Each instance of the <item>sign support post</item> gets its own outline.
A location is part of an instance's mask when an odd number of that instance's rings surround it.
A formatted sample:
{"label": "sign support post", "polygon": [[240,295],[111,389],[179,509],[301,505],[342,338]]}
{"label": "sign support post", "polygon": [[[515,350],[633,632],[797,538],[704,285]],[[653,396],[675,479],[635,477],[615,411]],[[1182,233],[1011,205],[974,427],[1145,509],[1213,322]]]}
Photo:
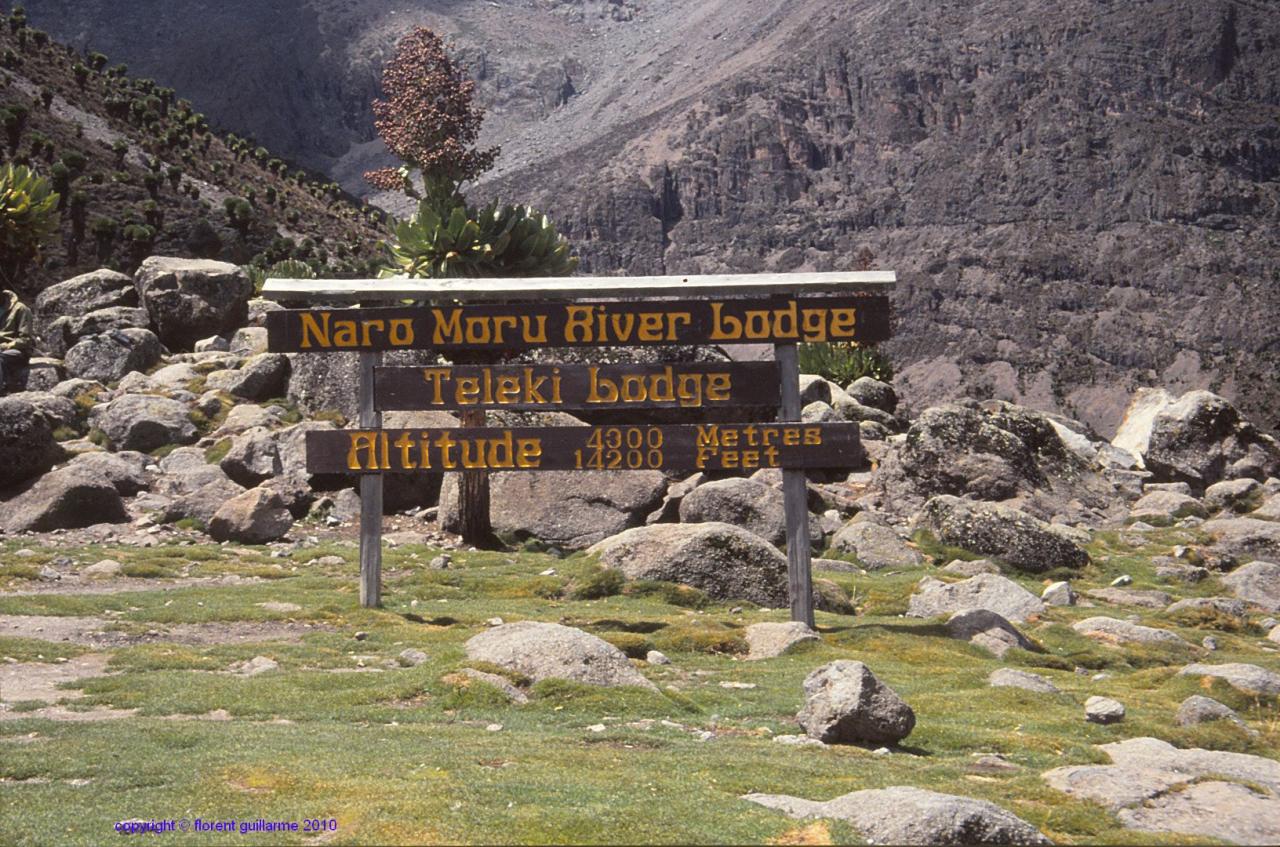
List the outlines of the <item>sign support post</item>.
{"label": "sign support post", "polygon": [[[791,619],[803,623],[811,629],[815,626],[811,568],[811,543],[809,533],[806,475],[802,468],[784,468],[782,472],[787,545],[788,579]],[[798,353],[796,343],[775,344],[775,359],[780,369],[780,422],[798,422],[801,418],[801,404],[799,384]]]}
{"label": "sign support post", "polygon": [[[360,604],[366,608],[378,608],[381,604],[381,592],[383,481],[381,474],[362,474],[360,479]],[[374,369],[381,361],[382,353],[374,351],[361,351],[359,355],[359,423],[362,428],[377,429],[381,427],[381,413],[375,408]]]}

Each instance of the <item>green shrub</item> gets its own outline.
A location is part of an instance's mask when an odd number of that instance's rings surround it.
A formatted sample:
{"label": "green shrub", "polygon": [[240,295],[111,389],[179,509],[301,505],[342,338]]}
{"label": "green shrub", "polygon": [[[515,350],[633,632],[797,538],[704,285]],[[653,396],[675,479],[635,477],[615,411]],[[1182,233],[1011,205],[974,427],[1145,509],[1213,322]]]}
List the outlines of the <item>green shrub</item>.
{"label": "green shrub", "polygon": [[853,341],[832,343],[809,343],[798,345],[799,368],[801,373],[818,375],[841,386],[845,386],[865,375],[884,382],[891,382],[893,375],[893,370],[887,358],[873,345],[859,345]]}
{"label": "green shrub", "polygon": [[49,182],[24,166],[9,164],[0,170],[0,280],[6,288],[14,287],[28,264],[38,256],[41,244],[55,234],[58,224],[56,212],[61,196],[53,191]]}

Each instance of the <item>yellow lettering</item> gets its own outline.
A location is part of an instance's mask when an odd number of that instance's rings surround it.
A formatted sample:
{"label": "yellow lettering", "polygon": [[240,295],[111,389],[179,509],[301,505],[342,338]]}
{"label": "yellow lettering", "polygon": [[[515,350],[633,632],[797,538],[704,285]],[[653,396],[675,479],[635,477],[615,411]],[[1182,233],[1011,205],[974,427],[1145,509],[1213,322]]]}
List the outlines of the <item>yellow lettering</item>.
{"label": "yellow lettering", "polygon": [[413,469],[417,468],[417,464],[411,459],[411,451],[414,446],[414,442],[406,431],[395,441],[394,446],[400,450],[400,467],[404,469]]}
{"label": "yellow lettering", "polygon": [[433,344],[439,345],[446,344],[463,344],[463,335],[461,321],[461,309],[454,309],[446,316],[442,310],[433,309],[432,313],[434,321]]}
{"label": "yellow lettering", "polygon": [[321,323],[317,323],[314,313],[303,311],[299,315],[302,331],[302,336],[300,348],[305,349],[311,348],[314,339],[315,346],[326,348],[331,347],[329,331],[330,312],[319,312]]}
{"label": "yellow lettering", "polygon": [[540,439],[535,438],[517,439],[517,448],[516,465],[521,468],[535,468],[541,466],[542,447]]}
{"label": "yellow lettering", "polygon": [[356,347],[358,339],[356,326],[354,321],[336,321],[333,338],[334,346],[339,347]]}
{"label": "yellow lettering", "polygon": [[370,335],[372,329],[385,330],[385,323],[382,319],[361,320],[361,340],[362,346],[367,348],[372,346]]}
{"label": "yellow lettering", "polygon": [[390,329],[390,341],[393,346],[408,346],[412,344],[414,340],[414,331],[411,319],[402,318],[400,319],[392,319]]}
{"label": "yellow lettering", "polygon": [[579,342],[589,342],[593,340],[594,336],[592,329],[592,315],[595,307],[591,306],[567,305],[566,310],[565,341],[570,343]]}
{"label": "yellow lettering", "polygon": [[822,433],[820,428],[816,427],[806,427],[803,432],[803,443],[807,446],[817,446],[822,444]]}
{"label": "yellow lettering", "polygon": [[708,401],[717,402],[729,402],[731,391],[731,378],[729,373],[712,373],[707,376],[707,383],[706,394]]}
{"label": "yellow lettering", "polygon": [[651,313],[645,312],[640,317],[640,325],[637,338],[641,341],[655,342],[664,340],[662,332],[663,322],[661,313]]}
{"label": "yellow lettering", "polygon": [[712,316],[712,327],[709,339],[714,341],[719,340],[736,340],[741,338],[743,334],[742,321],[730,315],[722,315],[724,303],[720,302],[711,302]]}
{"label": "yellow lettering", "polygon": [[[349,450],[347,458],[348,469],[353,471],[366,470],[378,470],[379,466],[377,454],[377,440],[375,432],[350,432],[349,437]],[[360,456],[363,451],[363,460]]]}

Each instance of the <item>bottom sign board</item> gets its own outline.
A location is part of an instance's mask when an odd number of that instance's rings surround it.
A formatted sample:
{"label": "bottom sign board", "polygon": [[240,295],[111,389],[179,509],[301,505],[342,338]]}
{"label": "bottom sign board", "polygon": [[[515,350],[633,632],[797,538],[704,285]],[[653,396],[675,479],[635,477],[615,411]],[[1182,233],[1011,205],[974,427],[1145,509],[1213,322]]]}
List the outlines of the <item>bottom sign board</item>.
{"label": "bottom sign board", "polygon": [[748,470],[767,468],[850,468],[862,465],[863,456],[857,423],[707,424],[691,425],[416,429],[333,430],[306,433],[307,468],[310,473],[406,473],[470,470]]}

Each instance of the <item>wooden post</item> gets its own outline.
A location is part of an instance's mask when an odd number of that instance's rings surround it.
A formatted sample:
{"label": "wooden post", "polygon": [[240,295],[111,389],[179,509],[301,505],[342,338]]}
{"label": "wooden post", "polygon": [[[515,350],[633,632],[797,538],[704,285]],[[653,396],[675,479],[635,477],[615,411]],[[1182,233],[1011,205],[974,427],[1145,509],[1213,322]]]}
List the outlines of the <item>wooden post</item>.
{"label": "wooden post", "polygon": [[[383,497],[383,477],[379,474],[365,474],[360,477],[360,602],[363,607],[374,608],[381,606],[381,552]],[[359,354],[359,424],[362,429],[376,429],[381,427],[381,413],[375,410],[374,393],[374,367],[380,363],[382,353],[365,351]]]}
{"label": "wooden post", "polygon": [[[787,539],[788,579],[791,619],[814,627],[814,613],[806,477],[803,469],[783,468],[783,486]],[[780,421],[799,421],[801,416],[798,356],[796,344],[775,344],[775,357],[780,369],[781,405]]]}

